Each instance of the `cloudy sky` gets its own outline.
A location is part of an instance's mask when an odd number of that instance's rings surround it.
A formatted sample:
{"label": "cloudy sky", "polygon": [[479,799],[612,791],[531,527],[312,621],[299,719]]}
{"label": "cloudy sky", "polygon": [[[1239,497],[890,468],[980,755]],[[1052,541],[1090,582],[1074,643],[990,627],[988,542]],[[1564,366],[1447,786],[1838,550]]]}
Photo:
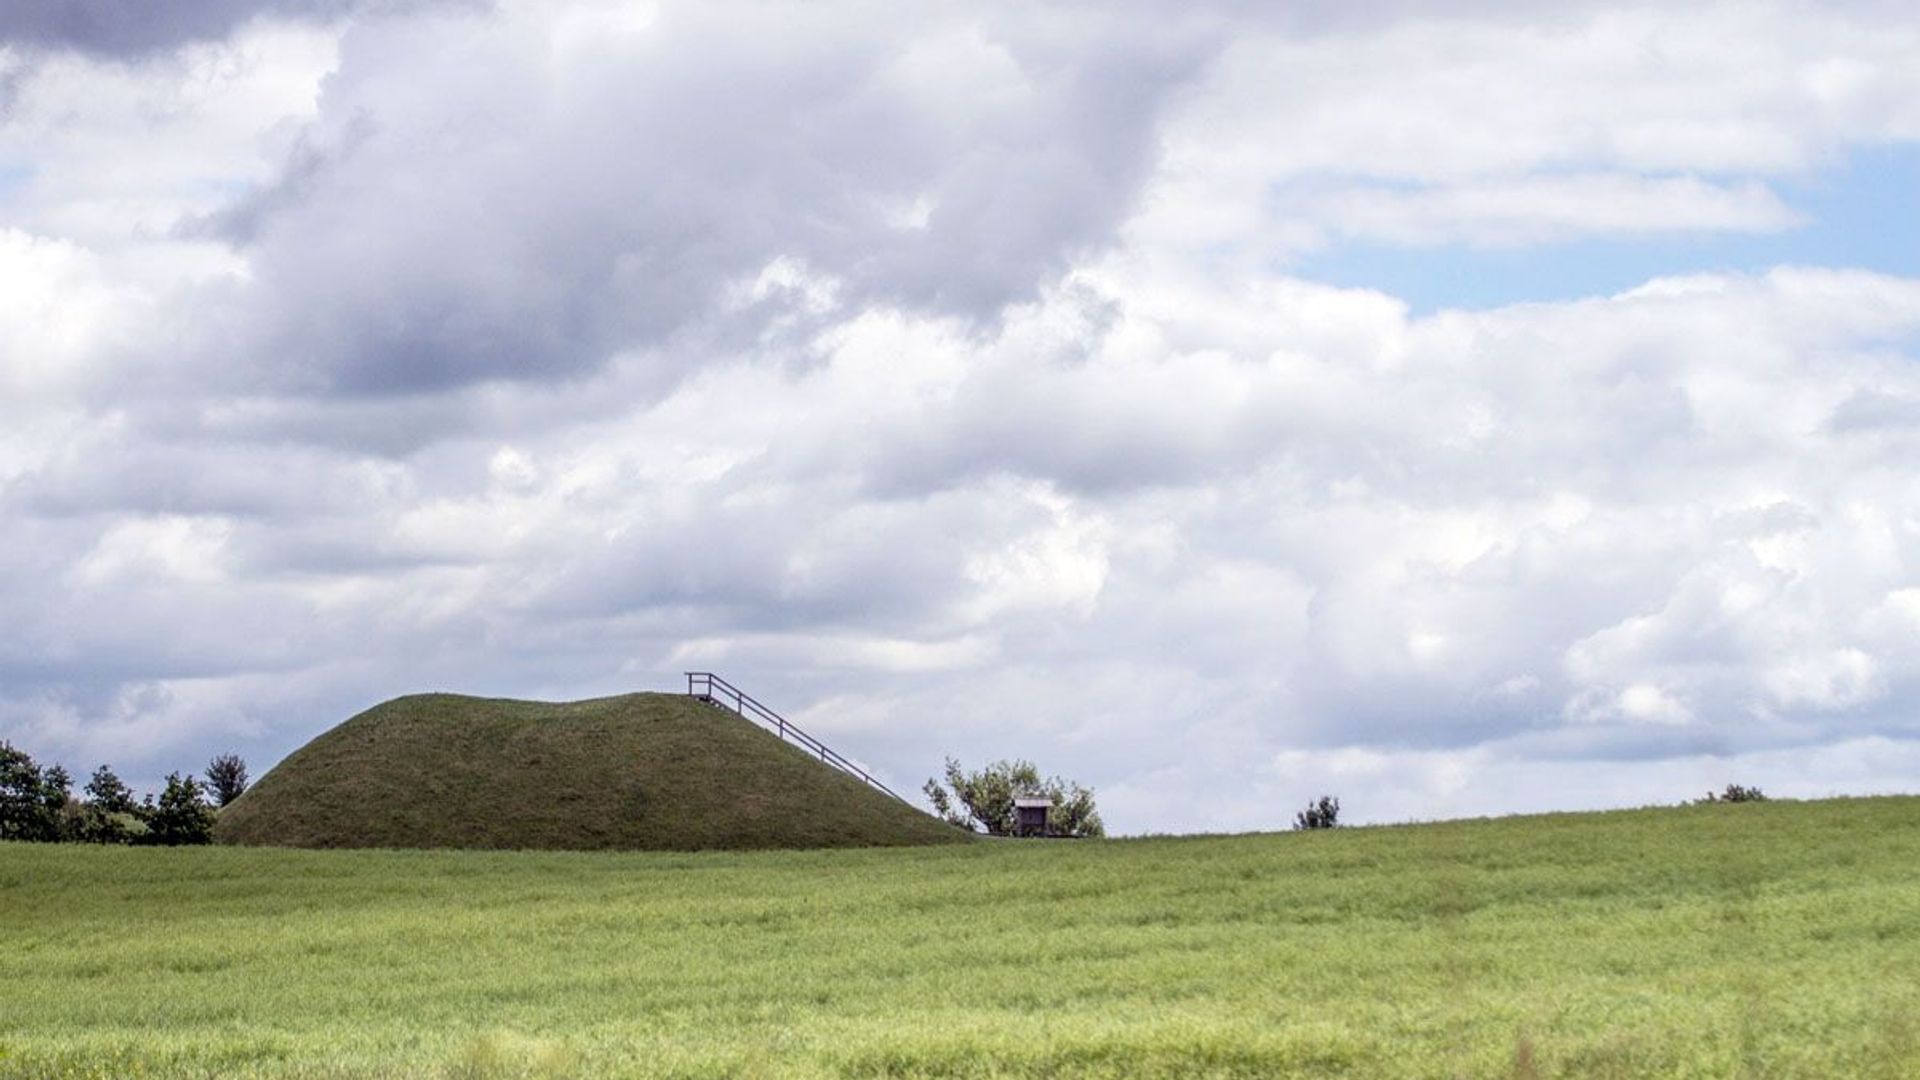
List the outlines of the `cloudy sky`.
{"label": "cloudy sky", "polygon": [[1022,756],[1093,785],[1116,832],[1273,829],[1325,791],[1357,822],[1675,801],[1734,780],[1796,797],[1920,788],[1920,28],[1903,2],[1677,5],[1455,3],[642,3],[631,0],[56,0],[0,6],[0,737],[82,774],[104,760],[141,784],[233,748],[262,769],[348,714],[396,694],[428,690],[563,699],[678,685],[685,668],[718,670],[906,788],[958,757]]}

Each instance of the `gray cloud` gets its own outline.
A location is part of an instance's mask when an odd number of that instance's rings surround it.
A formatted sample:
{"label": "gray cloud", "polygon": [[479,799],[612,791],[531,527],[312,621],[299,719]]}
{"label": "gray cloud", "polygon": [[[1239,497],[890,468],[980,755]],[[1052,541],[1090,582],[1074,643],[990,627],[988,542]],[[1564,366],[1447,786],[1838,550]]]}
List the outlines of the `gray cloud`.
{"label": "gray cloud", "polygon": [[[189,228],[239,243],[255,270],[219,340],[274,359],[282,386],[318,385],[351,394],[415,393],[493,378],[538,379],[588,374],[621,350],[649,349],[664,366],[790,313],[805,294],[740,298],[769,264],[784,259],[804,277],[832,277],[845,305],[894,304],[986,322],[1086,253],[1106,245],[1152,162],[1156,104],[1206,57],[1203,32],[1141,36],[1013,18],[989,29],[946,10],[906,34],[855,11],[777,6],[668,6],[657,23],[623,37],[574,37],[563,63],[551,63],[538,15],[453,38],[432,18],[349,37],[320,112],[277,180]],[[393,82],[388,65],[399,52],[409,56],[406,81]]]}
{"label": "gray cloud", "polygon": [[326,20],[361,12],[385,13],[415,9],[429,3],[476,3],[480,0],[143,0],[131,4],[117,0],[34,0],[0,7],[0,42],[36,50],[72,50],[105,57],[137,58],[174,49],[190,43],[223,39],[248,21],[262,17]]}

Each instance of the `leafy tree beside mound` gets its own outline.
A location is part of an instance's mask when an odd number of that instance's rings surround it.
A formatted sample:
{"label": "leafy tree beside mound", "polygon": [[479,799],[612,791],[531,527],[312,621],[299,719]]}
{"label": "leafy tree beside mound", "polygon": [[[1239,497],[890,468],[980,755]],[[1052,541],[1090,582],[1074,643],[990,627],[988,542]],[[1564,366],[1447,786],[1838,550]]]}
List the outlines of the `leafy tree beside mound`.
{"label": "leafy tree beside mound", "polygon": [[205,844],[211,842],[215,816],[214,809],[208,802],[202,785],[193,777],[173,773],[167,777],[166,785],[157,802],[147,816],[148,833],[144,842],[163,845]]}
{"label": "leafy tree beside mound", "polygon": [[1024,797],[1047,798],[1052,802],[1047,815],[1047,835],[1066,837],[1103,837],[1104,827],[1094,805],[1092,790],[1060,777],[1041,778],[1034,763],[1023,760],[994,762],[975,772],[968,774],[954,758],[946,759],[944,787],[937,779],[929,779],[922,789],[940,817],[952,824],[970,830],[981,830],[996,836],[1016,835],[1015,799]]}
{"label": "leafy tree beside mound", "polygon": [[249,783],[248,771],[244,760],[232,753],[223,753],[213,758],[208,765],[206,786],[208,793],[218,806],[223,807],[231,803],[246,791]]}

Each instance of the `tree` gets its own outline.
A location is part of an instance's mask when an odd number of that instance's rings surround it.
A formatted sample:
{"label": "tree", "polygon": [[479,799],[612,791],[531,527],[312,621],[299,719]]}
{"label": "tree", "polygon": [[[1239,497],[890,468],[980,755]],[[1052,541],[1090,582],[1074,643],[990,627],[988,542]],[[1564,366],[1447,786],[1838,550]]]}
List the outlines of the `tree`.
{"label": "tree", "polygon": [[1092,791],[1076,783],[1067,783],[1057,778],[1049,782],[1052,786],[1047,793],[1054,802],[1048,813],[1048,831],[1050,835],[1072,837],[1104,837],[1104,826],[1094,805]]}
{"label": "tree", "polygon": [[0,740],[0,840],[54,841],[60,838],[61,813],[69,797],[70,778],[64,769],[56,765],[44,770],[38,767],[30,755]]}
{"label": "tree", "polygon": [[1730,782],[1722,793],[1708,792],[1703,799],[1697,800],[1699,804],[1719,803],[1723,802],[1730,803],[1757,802],[1770,801],[1758,786],[1749,787]]}
{"label": "tree", "polygon": [[48,839],[58,842],[70,842],[82,840],[84,831],[84,806],[72,796],[72,776],[62,765],[54,764],[41,769],[41,797],[54,823],[53,834]]}
{"label": "tree", "polygon": [[231,803],[245,791],[248,785],[247,767],[240,757],[229,752],[214,757],[207,766],[207,785],[217,805],[223,807]]}
{"label": "tree", "polygon": [[143,842],[160,845],[185,845],[209,843],[215,818],[214,809],[207,803],[202,786],[195,778],[174,773],[167,777],[166,784],[148,819],[148,832]]}
{"label": "tree", "polygon": [[138,806],[131,791],[107,765],[102,765],[93,772],[84,790],[92,807],[109,814],[132,814],[137,812]]}
{"label": "tree", "polygon": [[1014,801],[1017,797],[1046,797],[1052,802],[1048,815],[1049,836],[1100,837],[1105,831],[1094,804],[1091,789],[1056,776],[1042,779],[1033,763],[1023,760],[994,762],[974,773],[966,773],[955,759],[946,759],[944,787],[938,779],[928,779],[923,789],[939,816],[950,823],[969,830],[981,829],[994,836],[1014,836],[1016,821]]}
{"label": "tree", "polygon": [[90,843],[119,844],[140,842],[148,831],[141,805],[135,801],[133,793],[107,765],[95,769],[84,789],[86,800],[77,806],[69,805],[68,824],[63,830],[68,838]]}
{"label": "tree", "polygon": [[[1018,796],[1038,792],[1041,781],[1035,765],[1026,761],[998,761],[972,774],[965,773],[957,760],[950,757],[945,760],[946,789],[935,779],[929,779],[923,789],[942,818],[959,827],[973,829],[977,827],[995,836],[1013,835],[1015,826],[1014,800]],[[952,803],[956,800],[961,804],[957,810]]]}
{"label": "tree", "polygon": [[1338,799],[1324,794],[1296,815],[1294,826],[1295,830],[1325,829],[1337,827],[1340,804]]}

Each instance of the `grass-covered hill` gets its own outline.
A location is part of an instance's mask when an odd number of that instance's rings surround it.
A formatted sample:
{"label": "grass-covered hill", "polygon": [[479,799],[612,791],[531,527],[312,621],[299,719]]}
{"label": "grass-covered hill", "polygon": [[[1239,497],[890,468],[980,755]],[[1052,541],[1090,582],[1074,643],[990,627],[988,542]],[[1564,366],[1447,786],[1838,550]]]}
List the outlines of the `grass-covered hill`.
{"label": "grass-covered hill", "polygon": [[809,756],[742,718],[684,695],[643,693],[561,704],[430,694],[397,698],[353,717],[293,753],[220,814],[216,839],[235,844],[333,848],[748,849],[926,844],[964,839],[964,834]]}

